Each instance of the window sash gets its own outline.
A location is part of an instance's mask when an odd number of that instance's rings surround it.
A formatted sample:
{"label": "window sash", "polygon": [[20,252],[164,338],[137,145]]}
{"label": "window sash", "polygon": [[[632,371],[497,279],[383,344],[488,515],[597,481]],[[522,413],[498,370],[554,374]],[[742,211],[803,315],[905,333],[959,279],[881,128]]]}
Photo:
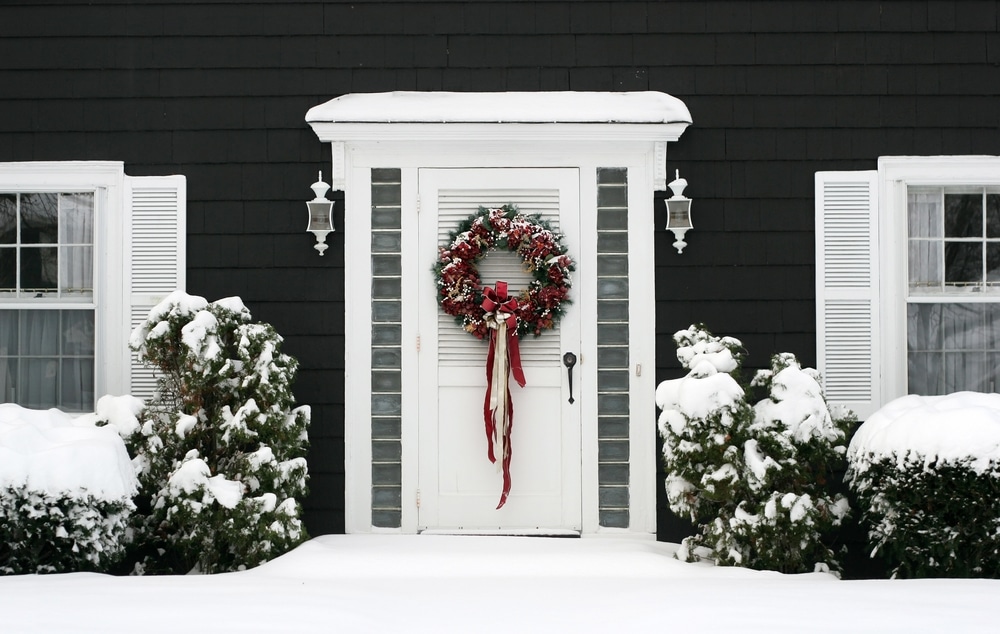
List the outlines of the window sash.
{"label": "window sash", "polygon": [[1000,196],[995,189],[983,187],[916,187],[907,189],[907,231],[908,241],[907,256],[908,298],[920,296],[955,296],[957,301],[963,301],[970,294],[1000,295]]}
{"label": "window sash", "polygon": [[95,192],[42,192],[20,191],[0,193],[0,299],[46,299],[79,300],[92,298],[94,293],[94,252]]}

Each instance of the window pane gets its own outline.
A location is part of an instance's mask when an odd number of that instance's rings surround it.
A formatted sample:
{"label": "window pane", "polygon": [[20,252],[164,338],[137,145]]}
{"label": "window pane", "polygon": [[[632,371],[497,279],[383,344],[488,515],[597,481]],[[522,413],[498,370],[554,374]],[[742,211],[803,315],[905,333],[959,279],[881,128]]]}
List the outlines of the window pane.
{"label": "window pane", "polygon": [[987,281],[996,285],[1000,280],[1000,243],[993,243],[991,242],[986,244],[986,273]]}
{"label": "window pane", "polygon": [[907,389],[909,394],[928,395],[943,395],[944,377],[942,370],[942,352],[909,352],[908,357],[908,385]]}
{"label": "window pane", "polygon": [[941,290],[943,280],[941,251],[943,242],[934,240],[910,240],[909,244],[908,265],[909,285],[911,289],[916,291]]}
{"label": "window pane", "polygon": [[983,237],[983,197],[981,193],[975,194],[945,194],[944,198],[945,210],[945,237]]}
{"label": "window pane", "polygon": [[941,338],[942,326],[941,304],[919,303],[912,303],[907,305],[907,341],[908,349],[912,351],[936,351],[942,348]]}
{"label": "window pane", "polygon": [[54,247],[26,247],[21,249],[21,289],[29,293],[37,294],[56,291],[58,287],[58,249]]}
{"label": "window pane", "polygon": [[945,284],[961,286],[973,284],[981,284],[983,280],[983,266],[982,261],[983,247],[982,243],[958,242],[945,242]]}
{"label": "window pane", "polygon": [[62,351],[64,355],[93,356],[95,351],[94,336],[94,312],[88,311],[61,311],[62,321],[62,336],[63,346]]}
{"label": "window pane", "polygon": [[942,237],[943,218],[942,195],[941,188],[933,189],[911,189],[908,193],[908,235],[911,237],[938,238]]}
{"label": "window pane", "polygon": [[0,194],[0,244],[16,244],[16,196],[12,194]]}
{"label": "window pane", "polygon": [[1000,303],[990,303],[984,305],[984,323],[988,338],[986,344],[989,349],[1000,351]]}
{"label": "window pane", "polygon": [[971,352],[951,353],[945,352],[944,357],[944,393],[951,393],[966,390],[982,392],[987,390],[988,386],[993,383],[993,376],[987,371],[984,352]]}
{"label": "window pane", "polygon": [[69,294],[81,294],[89,296],[93,293],[93,248],[88,247],[67,247],[61,248],[59,261],[62,285],[61,292]]}
{"label": "window pane", "polygon": [[0,356],[14,355],[18,354],[18,323],[19,311],[13,310],[0,310]]}
{"label": "window pane", "polygon": [[59,217],[59,225],[62,230],[60,243],[79,244],[92,244],[93,237],[94,195],[89,193],[74,193],[72,194],[60,194],[59,201],[60,212]]}
{"label": "window pane", "polygon": [[58,371],[59,363],[57,358],[21,359],[21,370],[17,387],[17,402],[25,407],[37,409],[45,409],[53,407],[57,404],[58,388]]}
{"label": "window pane", "polygon": [[48,310],[33,311],[25,310],[21,311],[20,346],[21,355],[27,356],[54,355],[59,354],[60,340],[60,311]]}
{"label": "window pane", "polygon": [[16,290],[16,249],[9,247],[0,247],[0,292],[7,292]]}
{"label": "window pane", "polygon": [[21,194],[21,244],[53,244],[58,242],[58,215],[57,194],[47,193]]}
{"label": "window pane", "polygon": [[987,221],[986,236],[989,238],[1000,238],[1000,194],[986,194],[987,214]]}
{"label": "window pane", "polygon": [[94,365],[92,359],[63,359],[60,378],[61,386],[61,396],[59,404],[62,409],[80,411],[88,411],[93,409],[94,399]]}
{"label": "window pane", "polygon": [[988,339],[985,324],[985,304],[973,303],[967,304],[947,303],[941,305],[941,338],[942,348],[946,351],[978,351],[984,349]]}

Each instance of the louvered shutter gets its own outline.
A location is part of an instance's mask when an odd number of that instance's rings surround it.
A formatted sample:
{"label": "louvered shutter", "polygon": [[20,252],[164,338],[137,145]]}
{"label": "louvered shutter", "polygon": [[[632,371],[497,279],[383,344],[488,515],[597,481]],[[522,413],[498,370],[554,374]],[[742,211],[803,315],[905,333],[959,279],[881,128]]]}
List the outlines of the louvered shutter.
{"label": "louvered shutter", "polygon": [[[463,189],[438,189],[438,244],[447,244],[448,238],[461,222],[481,207],[492,208],[512,204],[524,215],[539,214],[557,233],[559,228],[559,190]],[[482,366],[486,353],[486,346],[455,326],[453,317],[438,310],[438,363],[442,366]],[[532,279],[532,275],[524,270],[521,258],[515,254],[505,250],[493,250],[477,265],[483,285],[491,286],[498,280],[507,281],[511,296],[523,290]],[[561,345],[557,329],[544,331],[537,339],[530,335],[532,345],[520,347],[523,366],[548,363],[561,357]]]}
{"label": "louvered shutter", "polygon": [[[129,206],[130,222],[130,243],[127,248],[125,262],[130,265],[125,301],[129,311],[129,332],[145,320],[150,310],[171,292],[185,287],[185,273],[186,181],[184,176],[164,176],[160,177],[126,177],[126,200]],[[156,384],[155,373],[139,361],[136,354],[131,352],[130,394],[146,400],[153,395]]]}
{"label": "louvered shutter", "polygon": [[817,365],[824,379],[827,399],[832,403],[849,407],[862,421],[881,406],[881,374],[879,312],[878,197],[876,171],[820,172],[816,174],[817,308]]}

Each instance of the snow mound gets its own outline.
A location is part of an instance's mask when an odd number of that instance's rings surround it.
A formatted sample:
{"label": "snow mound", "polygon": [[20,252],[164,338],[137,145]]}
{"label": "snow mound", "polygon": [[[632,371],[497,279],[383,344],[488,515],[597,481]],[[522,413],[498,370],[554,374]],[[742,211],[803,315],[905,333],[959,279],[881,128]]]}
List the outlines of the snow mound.
{"label": "snow mound", "polygon": [[86,417],[74,418],[58,410],[31,410],[12,404],[0,404],[0,488],[25,486],[31,490],[72,497],[84,491],[102,500],[117,501],[134,496],[137,490],[137,480],[123,441],[114,426],[97,427]]}
{"label": "snow mound", "polygon": [[991,463],[1000,462],[1000,395],[970,392],[960,392],[941,396],[910,395],[899,398],[885,405],[860,426],[848,448],[848,457],[857,465],[856,456],[865,456],[872,461],[888,458],[899,460],[918,457],[926,463],[970,461],[969,466],[981,474]]}

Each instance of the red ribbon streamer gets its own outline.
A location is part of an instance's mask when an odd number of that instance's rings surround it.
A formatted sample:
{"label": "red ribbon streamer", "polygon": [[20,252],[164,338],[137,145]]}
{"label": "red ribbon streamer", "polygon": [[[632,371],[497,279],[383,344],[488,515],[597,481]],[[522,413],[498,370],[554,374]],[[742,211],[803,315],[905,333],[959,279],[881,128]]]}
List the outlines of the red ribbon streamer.
{"label": "red ribbon streamer", "polygon": [[503,399],[506,406],[501,408],[501,416],[507,419],[499,421],[503,431],[498,439],[497,429],[496,410],[492,407],[494,379],[494,366],[500,331],[505,329],[507,363],[503,364],[507,373],[512,373],[517,384],[524,388],[525,382],[519,351],[515,312],[518,302],[507,295],[507,282],[497,281],[495,289],[485,288],[482,307],[488,315],[493,314],[497,327],[502,324],[506,328],[491,327],[486,370],[487,387],[484,405],[484,418],[488,443],[488,456],[491,463],[497,463],[493,444],[500,441],[503,478],[503,489],[497,509],[503,507],[508,497],[511,486],[510,468],[511,452],[511,432],[513,424],[513,405],[505,375],[500,382],[500,388],[505,393],[496,395],[497,400]]}

